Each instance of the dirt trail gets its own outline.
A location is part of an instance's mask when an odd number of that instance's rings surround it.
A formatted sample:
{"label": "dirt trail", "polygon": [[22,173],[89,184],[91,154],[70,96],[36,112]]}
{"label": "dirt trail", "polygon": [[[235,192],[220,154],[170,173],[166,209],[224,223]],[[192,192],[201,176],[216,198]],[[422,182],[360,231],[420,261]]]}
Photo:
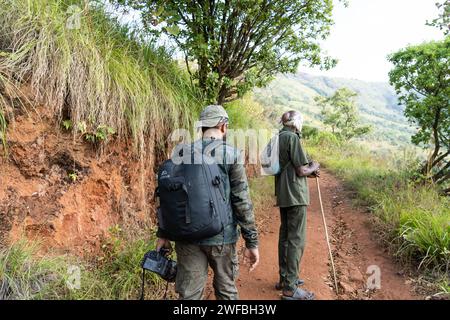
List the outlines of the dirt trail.
{"label": "dirt trail", "polygon": [[[332,287],[333,283],[331,271],[318,198],[316,182],[309,179],[311,204],[308,210],[307,243],[300,270],[300,277],[306,281],[305,288],[314,292],[317,299],[422,299],[415,295],[401,269],[373,238],[373,233],[370,229],[370,218],[369,214],[360,210],[353,208],[349,199],[349,195],[338,180],[326,172],[322,172],[320,183],[325,212],[327,220],[339,282],[339,297],[335,294]],[[280,299],[280,292],[275,290],[274,285],[278,279],[278,263],[277,250],[279,219],[278,209],[271,204],[267,206],[268,213],[261,229],[261,242],[260,247],[261,263],[255,271],[249,274],[245,266],[241,263],[240,276],[237,283],[241,299],[249,300],[258,299]],[[381,290],[367,290],[365,285],[370,274],[366,274],[367,268],[374,265],[378,266],[381,273]],[[207,298],[211,299],[214,295],[209,285],[206,294]]]}

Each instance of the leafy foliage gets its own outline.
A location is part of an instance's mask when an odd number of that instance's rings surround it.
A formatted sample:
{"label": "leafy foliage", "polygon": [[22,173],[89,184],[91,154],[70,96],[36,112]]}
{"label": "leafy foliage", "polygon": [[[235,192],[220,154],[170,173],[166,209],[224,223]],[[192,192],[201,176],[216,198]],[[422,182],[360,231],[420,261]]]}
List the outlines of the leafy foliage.
{"label": "leafy foliage", "polygon": [[427,147],[431,145],[433,150],[422,170],[424,174],[428,175],[432,174],[433,180],[442,183],[450,177],[450,163],[448,159],[450,153],[450,35],[445,40],[426,43],[414,46],[410,46],[389,56],[389,60],[394,64],[394,68],[389,74],[391,84],[395,86],[400,102],[406,107],[405,114],[409,121],[417,125],[419,131],[411,138],[415,144]]}
{"label": "leafy foliage", "polygon": [[230,118],[230,129],[250,129],[269,128],[270,124],[267,120],[264,112],[264,108],[258,103],[254,100],[252,95],[248,94],[241,99],[225,104],[225,108]]}
{"label": "leafy foliage", "polygon": [[71,130],[73,128],[73,124],[71,120],[64,120],[62,123],[62,127],[67,131]]}
{"label": "leafy foliage", "polygon": [[438,17],[430,22],[427,22],[427,25],[436,27],[443,31],[445,35],[449,35],[450,33],[450,0],[445,0],[441,3],[436,3],[437,7],[442,10],[442,11]]}
{"label": "leafy foliage", "polygon": [[344,140],[349,140],[355,137],[359,137],[370,132],[370,126],[363,126],[359,125],[359,116],[355,98],[358,97],[356,93],[346,88],[340,88],[331,97],[325,97],[319,96],[315,98],[316,102],[322,109],[321,113],[323,118],[324,124],[330,126],[332,130],[332,133]]}
{"label": "leafy foliage", "polygon": [[96,130],[89,132],[86,131],[82,132],[82,134],[85,140],[95,145],[98,145],[99,143],[108,141],[115,133],[114,129],[108,126],[104,125],[101,125],[96,128]]}
{"label": "leafy foliage", "polygon": [[303,125],[302,130],[302,138],[309,139],[316,138],[319,134],[319,129],[311,126]]}
{"label": "leafy foliage", "polygon": [[278,73],[295,72],[301,61],[328,68],[335,64],[335,60],[323,55],[319,43],[328,36],[332,20],[333,0],[306,0],[284,1],[262,0],[216,0],[208,1],[192,0],[188,1],[172,0],[110,0],[120,6],[137,9],[141,14],[144,25],[151,33],[164,33],[170,37],[184,54],[188,71],[193,61],[197,64],[197,69],[191,75],[205,93],[208,100],[221,104],[242,96],[255,86],[264,86]]}

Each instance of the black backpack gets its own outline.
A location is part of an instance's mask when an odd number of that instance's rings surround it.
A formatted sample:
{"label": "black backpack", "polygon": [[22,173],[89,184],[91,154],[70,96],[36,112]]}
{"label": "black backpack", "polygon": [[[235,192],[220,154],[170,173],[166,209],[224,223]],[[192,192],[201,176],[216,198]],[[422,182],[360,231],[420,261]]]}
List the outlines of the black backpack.
{"label": "black backpack", "polygon": [[[171,159],[165,161],[159,169],[157,194],[160,200],[160,206],[158,210],[159,227],[168,239],[174,241],[185,241],[205,239],[216,235],[223,231],[224,226],[230,223],[232,211],[230,202],[225,194],[224,183],[220,169],[213,156],[204,154],[201,145],[197,144],[190,145],[191,155],[191,162],[175,164]],[[202,160],[197,165],[193,161],[195,156]],[[220,142],[214,149],[218,146],[225,147],[224,143]]]}

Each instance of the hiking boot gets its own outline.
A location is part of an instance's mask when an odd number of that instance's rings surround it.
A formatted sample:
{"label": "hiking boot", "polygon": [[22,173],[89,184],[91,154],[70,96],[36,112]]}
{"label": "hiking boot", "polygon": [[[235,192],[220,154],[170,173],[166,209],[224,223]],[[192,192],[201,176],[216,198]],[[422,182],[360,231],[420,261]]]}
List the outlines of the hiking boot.
{"label": "hiking boot", "polygon": [[282,300],[312,300],[316,299],[314,293],[298,288],[294,290],[296,291],[288,291],[290,290],[283,291],[283,295],[281,297]]}
{"label": "hiking boot", "polygon": [[[275,289],[278,290],[283,290],[284,288],[284,284],[281,282],[279,282],[275,284]],[[302,286],[304,284],[304,280],[300,279],[297,279],[295,283],[296,286]]]}

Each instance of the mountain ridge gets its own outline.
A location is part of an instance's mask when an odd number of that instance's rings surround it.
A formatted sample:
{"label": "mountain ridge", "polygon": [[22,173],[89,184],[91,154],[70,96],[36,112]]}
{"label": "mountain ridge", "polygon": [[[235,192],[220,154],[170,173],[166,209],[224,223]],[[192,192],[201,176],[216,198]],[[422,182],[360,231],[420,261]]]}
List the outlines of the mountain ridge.
{"label": "mountain ridge", "polygon": [[404,107],[399,104],[395,91],[387,82],[373,82],[355,79],[314,75],[303,72],[288,75],[280,75],[267,87],[254,90],[255,99],[265,107],[271,118],[276,119],[280,113],[289,109],[296,109],[303,113],[306,121],[312,125],[323,129],[320,113],[320,107],[315,104],[314,97],[318,95],[327,96],[331,95],[339,88],[346,87],[354,91],[358,94],[357,100],[361,121],[366,124],[371,124],[374,130],[363,140],[372,141],[383,141],[395,146],[401,146],[409,144],[413,130],[404,115]]}

